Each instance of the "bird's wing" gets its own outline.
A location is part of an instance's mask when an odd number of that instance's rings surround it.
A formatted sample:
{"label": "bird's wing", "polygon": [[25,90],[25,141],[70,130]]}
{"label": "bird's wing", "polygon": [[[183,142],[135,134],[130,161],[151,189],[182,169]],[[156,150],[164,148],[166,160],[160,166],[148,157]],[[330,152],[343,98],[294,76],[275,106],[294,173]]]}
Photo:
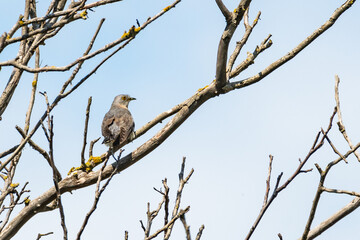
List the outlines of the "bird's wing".
{"label": "bird's wing", "polygon": [[118,108],[112,109],[105,115],[102,125],[102,133],[105,138],[103,143],[112,143],[115,145],[123,144],[122,143],[127,140],[127,139],[134,128],[134,124],[133,119],[128,109],[124,108]]}
{"label": "bird's wing", "polygon": [[114,123],[111,127],[111,129],[115,132],[118,137],[118,143],[116,144],[121,144],[128,139],[129,135],[130,135],[134,128],[133,129],[134,122],[132,117],[128,109],[119,109],[119,110],[116,115]]}
{"label": "bird's wing", "polygon": [[102,129],[101,127],[102,133],[103,137],[104,135],[104,139],[103,143],[107,143],[112,142],[114,141],[116,137],[114,136],[113,135],[110,129],[110,128],[113,124],[115,120],[115,116],[109,111],[104,117],[102,124]]}

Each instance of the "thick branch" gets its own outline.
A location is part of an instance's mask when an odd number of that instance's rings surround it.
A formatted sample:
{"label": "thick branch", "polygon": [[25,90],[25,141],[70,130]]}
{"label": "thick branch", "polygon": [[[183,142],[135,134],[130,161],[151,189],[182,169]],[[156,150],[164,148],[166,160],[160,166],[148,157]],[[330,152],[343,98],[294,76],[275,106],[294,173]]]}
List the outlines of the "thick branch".
{"label": "thick branch", "polygon": [[321,223],[316,227],[309,232],[306,240],[310,240],[314,239],[342,219],[355,210],[360,206],[360,198],[356,197],[348,204],[333,215],[329,218]]}
{"label": "thick branch", "polygon": [[[216,66],[216,87],[219,92],[225,86],[228,81],[226,74],[226,69],[228,58],[227,56],[229,44],[234,33],[239,23],[243,16],[251,1],[252,0],[242,0],[239,5],[235,12],[231,14],[231,19],[227,21],[225,29],[221,37],[219,42],[217,55]],[[220,0],[217,2],[221,10],[223,12],[225,7]]]}

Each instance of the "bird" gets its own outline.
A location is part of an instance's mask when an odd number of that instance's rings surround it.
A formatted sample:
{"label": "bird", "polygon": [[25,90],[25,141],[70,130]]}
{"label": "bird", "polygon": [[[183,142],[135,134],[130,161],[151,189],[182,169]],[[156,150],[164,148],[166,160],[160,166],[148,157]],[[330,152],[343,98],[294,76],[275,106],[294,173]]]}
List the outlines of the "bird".
{"label": "bird", "polygon": [[113,149],[114,147],[122,145],[134,132],[135,124],[132,116],[128,108],[129,102],[136,99],[126,94],[122,94],[115,97],[109,111],[105,115],[102,124],[101,129],[104,139],[102,143]]}

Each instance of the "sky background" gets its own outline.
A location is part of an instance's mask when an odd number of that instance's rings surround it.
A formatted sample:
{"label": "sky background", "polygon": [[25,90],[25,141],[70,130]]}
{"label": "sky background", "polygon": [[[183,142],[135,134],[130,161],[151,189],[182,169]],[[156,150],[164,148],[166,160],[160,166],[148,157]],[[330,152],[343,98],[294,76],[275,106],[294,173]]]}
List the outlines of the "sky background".
{"label": "sky background", "polygon": [[[193,168],[195,172],[183,192],[182,207],[192,206],[186,217],[194,238],[201,224],[205,225],[202,239],[243,239],[259,213],[262,204],[270,154],[274,156],[272,182],[272,188],[279,173],[284,173],[282,182],[292,175],[298,165],[298,159],[306,156],[318,131],[328,126],[329,118],[335,105],[334,94],[334,75],[340,75],[340,96],[344,124],[353,142],[357,143],[360,139],[359,51],[360,23],[358,2],[342,15],[335,25],[292,60],[257,84],[212,99],[205,103],[159,147],[136,164],[115,176],[102,197],[83,235],[83,239],[122,239],[125,230],[129,231],[129,239],[140,239],[144,236],[138,220],[146,221],[146,206],[149,201],[154,210],[162,197],[152,189],[162,187],[161,180],[167,177],[173,206],[178,185],[178,175],[183,155],[187,157],[186,172]],[[135,40],[106,63],[84,85],[54,108],[55,162],[63,176],[73,167],[80,164],[86,103],[89,96],[93,96],[87,142],[101,136],[100,123],[116,95],[126,93],[138,99],[129,105],[138,129],[159,114],[182,102],[214,79],[217,47],[226,22],[213,0],[184,0],[137,35]],[[326,21],[342,1],[329,0],[309,1],[253,1],[250,8],[250,23],[260,10],[261,18],[240,55],[241,60],[271,33],[273,45],[259,56],[253,64],[235,80],[240,80],[252,76],[288,52]],[[118,38],[138,20],[142,23],[173,2],[153,0],[146,1],[132,0],[94,9],[86,21],[80,20],[72,23],[41,47],[41,66],[64,66],[83,54],[101,18],[107,18],[93,48],[97,49]],[[280,232],[285,239],[297,239],[303,232],[320,176],[315,168],[312,172],[298,176],[275,200],[251,239],[276,239]],[[0,153],[17,144],[21,139],[14,126],[23,126],[31,90],[32,75],[25,73],[0,124]],[[30,200],[35,198],[53,186],[51,169],[40,155],[27,146],[24,151],[15,180],[22,185],[29,180]],[[74,238],[93,202],[95,186],[62,195],[70,240]],[[55,232],[44,239],[62,239],[59,210],[36,215],[18,233],[13,239],[35,239],[38,233]],[[329,173],[325,187],[359,191],[360,165],[352,156],[347,164],[341,162]],[[358,239],[360,212],[355,211],[317,239]],[[313,225],[314,227],[351,201],[352,197],[323,193]],[[51,103],[71,73],[43,73],[39,78],[38,91],[47,91]],[[6,10],[0,16],[0,32],[8,32],[23,12],[23,1],[6,1]],[[337,157],[326,143],[308,162],[304,169],[314,168],[314,162],[324,167]],[[168,121],[164,122],[125,147],[126,155],[153,136]],[[344,154],[349,148],[334,125],[330,137],[337,148]],[[36,123],[46,108],[44,99],[37,93],[32,123]],[[103,54],[85,63],[74,84],[107,55]],[[17,45],[5,49],[0,55],[0,62],[14,58],[17,52]],[[0,89],[5,87],[12,69],[4,66],[0,73]],[[41,128],[32,138],[37,143],[47,150],[47,143]],[[175,226],[172,239],[184,239],[185,233],[179,221]],[[230,46],[230,55],[236,42],[242,38],[243,26],[241,22]],[[38,15],[44,14],[50,1],[38,0]],[[105,146],[96,143],[93,155],[100,155],[107,150]],[[153,226],[154,231],[164,222],[161,214]],[[224,1],[230,10],[236,7],[237,1]]]}

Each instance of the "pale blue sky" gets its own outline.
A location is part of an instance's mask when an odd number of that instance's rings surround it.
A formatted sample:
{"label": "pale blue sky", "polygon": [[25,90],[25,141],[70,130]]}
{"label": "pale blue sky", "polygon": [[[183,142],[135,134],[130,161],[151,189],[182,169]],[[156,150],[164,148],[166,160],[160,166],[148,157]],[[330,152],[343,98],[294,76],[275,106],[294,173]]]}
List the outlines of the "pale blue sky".
{"label": "pale blue sky", "polygon": [[[334,74],[341,77],[340,93],[344,122],[354,143],[360,141],[360,106],[358,69],[359,65],[359,8],[356,4],[342,16],[335,25],[292,60],[259,83],[210,100],[199,109],[162,145],[139,162],[115,177],[103,195],[82,239],[119,239],[127,229],[131,239],[140,239],[144,236],[138,220],[146,220],[146,203],[150,201],[154,209],[162,197],[151,188],[160,188],[162,179],[167,176],[173,202],[177,186],[177,177],[183,155],[187,157],[187,169],[195,168],[195,172],[183,193],[183,208],[190,204],[192,209],[186,216],[194,237],[201,224],[205,225],[202,239],[243,239],[259,212],[263,199],[269,154],[274,155],[273,180],[283,170],[283,181],[293,173],[298,164],[298,159],[305,156],[312,144],[317,131],[326,127],[334,106]],[[79,166],[87,98],[92,95],[93,101],[88,135],[90,140],[99,137],[102,118],[116,95],[125,92],[138,99],[130,104],[137,129],[162,112],[183,101],[214,79],[217,47],[219,39],[225,26],[225,21],[214,1],[202,0],[195,1],[183,0],[180,4],[140,33],[133,42],[110,60],[75,93],[60,103],[53,112],[55,128],[55,161],[63,176],[74,166]],[[253,65],[235,80],[241,80],[256,73],[285,54],[326,21],[341,2],[333,0],[305,1],[253,1],[250,10],[251,23],[260,9],[262,16],[241,56],[254,49],[270,32],[273,36],[273,46],[258,57]],[[89,20],[74,22],[41,48],[41,65],[62,66],[82,55],[101,18],[107,17],[93,50],[116,39],[138,19],[143,22],[172,2],[152,0],[144,2],[137,0],[121,2],[89,12]],[[279,232],[287,239],[296,239],[302,234],[320,175],[315,171],[298,177],[285,191],[280,194],[264,217],[252,239],[276,239]],[[0,124],[0,134],[8,136],[0,138],[1,151],[17,144],[20,138],[13,126],[23,124],[31,89],[32,75],[25,74]],[[35,198],[52,186],[52,171],[39,154],[26,146],[16,179],[20,184],[30,180],[31,198]],[[93,200],[95,185],[87,188],[62,195],[70,239],[74,238]],[[58,211],[36,215],[13,239],[35,239],[38,233],[55,232],[46,239],[63,239]],[[325,186],[349,190],[359,190],[359,163],[351,157],[348,166],[341,162],[330,174]],[[317,239],[357,239],[360,214],[356,211]],[[352,197],[324,194],[314,222],[315,226],[350,201]],[[47,73],[40,75],[38,90],[47,92],[52,101],[69,74]],[[23,1],[7,1],[5,11],[0,17],[0,32],[8,31],[22,12]],[[327,145],[305,166],[313,169],[315,161],[323,166],[336,157]],[[148,140],[165,122],[127,146],[125,154]],[[44,111],[46,105],[38,93],[33,118],[33,124]],[[347,151],[347,146],[334,127],[330,137],[342,152]],[[83,65],[79,78],[88,73],[105,54]],[[3,67],[0,73],[0,88],[5,87],[11,68]],[[0,56],[0,62],[15,57],[16,48],[5,50]],[[185,239],[182,227],[178,222],[172,240]],[[47,148],[43,133],[39,130],[34,137],[35,142]],[[94,150],[94,155],[101,155],[107,148],[97,143]],[[38,10],[43,13],[47,8],[48,1],[38,0]],[[242,24],[235,35],[230,50],[243,34]],[[223,1],[230,9],[234,9],[238,1]],[[162,221],[161,215],[153,228],[157,228]]]}

